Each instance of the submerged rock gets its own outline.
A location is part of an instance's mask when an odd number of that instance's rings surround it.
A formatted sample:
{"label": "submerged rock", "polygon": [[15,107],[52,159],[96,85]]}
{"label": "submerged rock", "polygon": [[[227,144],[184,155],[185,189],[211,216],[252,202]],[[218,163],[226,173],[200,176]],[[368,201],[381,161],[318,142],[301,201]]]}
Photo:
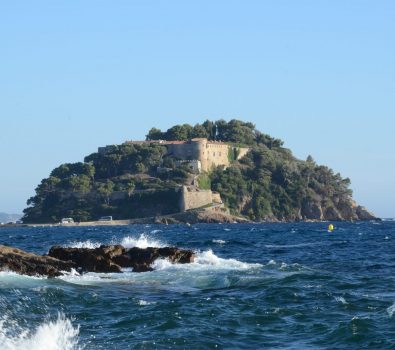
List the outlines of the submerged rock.
{"label": "submerged rock", "polygon": [[71,271],[73,268],[80,272],[100,272],[105,273],[114,272],[121,273],[123,268],[132,268],[134,272],[138,272],[153,271],[151,264],[157,259],[164,258],[173,263],[190,263],[194,261],[194,251],[181,249],[175,247],[153,248],[155,247],[141,248],[126,248],[120,245],[103,245],[98,248],[72,248],[57,246],[52,247],[47,255],[41,256],[23,251],[19,249],[0,245],[0,271],[12,271],[20,274],[31,275],[41,275],[51,277],[55,277]]}
{"label": "submerged rock", "polygon": [[72,261],[63,261],[47,256],[41,256],[23,251],[19,249],[2,245],[0,245],[0,271],[11,271],[20,274],[28,275],[32,276],[37,275],[42,275],[50,277],[55,277],[63,274],[64,271],[69,271],[76,266]]}

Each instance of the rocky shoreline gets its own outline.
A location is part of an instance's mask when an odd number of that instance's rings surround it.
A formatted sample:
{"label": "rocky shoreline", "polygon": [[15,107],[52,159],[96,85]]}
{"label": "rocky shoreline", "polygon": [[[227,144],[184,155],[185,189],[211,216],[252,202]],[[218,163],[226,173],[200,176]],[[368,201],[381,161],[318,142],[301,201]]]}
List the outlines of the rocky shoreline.
{"label": "rocky shoreline", "polygon": [[369,221],[373,220],[380,221],[381,219],[375,216],[363,207],[359,206],[353,208],[353,214],[346,219],[342,215],[337,212],[330,217],[325,217],[321,207],[312,204],[309,208],[311,214],[306,217],[300,216],[294,220],[281,220],[273,216],[265,218],[265,220],[258,222],[224,212],[209,210],[192,210],[180,213],[160,216],[146,217],[134,219],[105,221],[97,221],[66,223],[52,223],[44,224],[40,223],[34,224],[9,224],[0,226],[1,227],[11,227],[60,226],[70,227],[79,226],[111,226],[122,225],[145,224],[186,224],[209,223],[256,223],[269,222],[273,223],[278,222],[311,222],[334,221]]}
{"label": "rocky shoreline", "polygon": [[122,270],[126,268],[130,269],[134,272],[144,272],[153,270],[152,265],[155,260],[160,259],[166,259],[172,263],[177,263],[182,264],[194,262],[195,255],[193,251],[172,247],[154,248],[156,247],[140,248],[126,248],[121,245],[103,245],[98,248],[73,248],[57,246],[53,246],[48,253],[42,256],[26,252],[17,248],[0,245],[0,271],[11,271],[20,274],[32,276],[38,276],[57,277],[71,272],[74,270],[81,274],[86,272],[117,273],[122,273]]}

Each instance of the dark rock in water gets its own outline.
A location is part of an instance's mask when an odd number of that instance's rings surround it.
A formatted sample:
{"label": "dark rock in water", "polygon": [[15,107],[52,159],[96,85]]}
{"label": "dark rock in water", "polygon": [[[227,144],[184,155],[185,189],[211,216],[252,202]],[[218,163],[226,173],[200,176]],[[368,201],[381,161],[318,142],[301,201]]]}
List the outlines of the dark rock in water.
{"label": "dark rock in water", "polygon": [[194,255],[193,251],[180,249],[174,247],[156,248],[151,247],[147,248],[133,248],[127,249],[120,245],[101,246],[95,249],[85,248],[71,248],[56,246],[52,247],[47,255],[41,256],[25,252],[19,249],[0,245],[0,271],[12,271],[20,274],[31,275],[42,275],[50,277],[55,277],[71,271],[72,267],[80,272],[100,272],[104,273],[115,272],[121,273],[123,268],[133,268],[133,272],[139,272],[152,271],[151,265],[157,258],[166,258],[173,263],[190,263],[194,261]]}
{"label": "dark rock in water", "polygon": [[124,247],[116,245],[114,246],[101,246],[101,247],[92,249],[88,248],[72,248],[57,246],[52,247],[49,251],[48,256],[65,261],[71,261],[76,265],[78,270],[84,272],[102,272],[106,273],[111,272],[121,272],[121,267],[112,261],[112,257],[122,254]]}
{"label": "dark rock in water", "polygon": [[63,274],[63,271],[72,271],[70,270],[76,266],[72,261],[63,261],[47,256],[41,256],[29,253],[19,249],[11,247],[0,245],[0,271],[12,271],[21,274],[33,276],[36,275],[44,275],[50,277],[55,277]]}
{"label": "dark rock in water", "polygon": [[174,247],[156,248],[152,247],[144,248],[138,248],[136,247],[128,249],[120,245],[103,246],[94,249],[84,248],[68,248],[57,246],[51,248],[48,255],[55,258],[66,261],[72,261],[82,272],[121,272],[121,268],[133,268],[133,272],[139,272],[152,271],[151,265],[157,258],[166,258],[173,263],[189,263],[194,261],[194,253],[190,250],[179,249]]}
{"label": "dark rock in water", "polygon": [[184,250],[173,247],[157,248],[149,247],[144,249],[135,247],[129,249],[125,249],[124,253],[120,255],[113,258],[113,261],[123,267],[133,268],[133,272],[137,272],[152,271],[152,267],[150,266],[156,259],[161,258],[166,258],[173,263],[190,263],[194,261],[194,253],[190,250]]}

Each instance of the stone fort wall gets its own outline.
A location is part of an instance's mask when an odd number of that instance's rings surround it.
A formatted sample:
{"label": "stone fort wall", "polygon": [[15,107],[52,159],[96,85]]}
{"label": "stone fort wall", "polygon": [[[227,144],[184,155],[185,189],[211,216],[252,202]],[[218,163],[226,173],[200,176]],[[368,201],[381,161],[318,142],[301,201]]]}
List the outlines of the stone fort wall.
{"label": "stone fort wall", "polygon": [[[165,143],[168,150],[168,154],[177,158],[191,160],[196,159],[200,161],[203,171],[210,171],[213,167],[222,165],[225,166],[229,166],[229,150],[234,147],[221,142],[208,141],[207,139],[193,139],[186,142],[169,143],[171,142]],[[249,148],[238,148],[239,153],[238,158],[239,159],[245,155],[249,150]]]}
{"label": "stone fort wall", "polygon": [[[199,160],[201,163],[201,167],[202,171],[210,171],[213,167],[222,165],[226,167],[230,165],[229,156],[229,151],[236,148],[238,152],[237,160],[241,158],[250,150],[247,148],[235,147],[221,142],[209,141],[205,138],[197,138],[189,141],[165,141],[161,140],[147,141],[127,141],[126,144],[159,144],[167,147],[167,154],[183,160]],[[104,153],[111,150],[115,146],[99,147],[98,152],[100,153]]]}
{"label": "stone fort wall", "polygon": [[223,203],[220,194],[216,192],[212,192],[211,190],[203,190],[198,188],[194,186],[183,186],[181,191],[180,204],[180,211],[186,211],[192,209],[200,208],[209,205],[220,205],[221,208]]}

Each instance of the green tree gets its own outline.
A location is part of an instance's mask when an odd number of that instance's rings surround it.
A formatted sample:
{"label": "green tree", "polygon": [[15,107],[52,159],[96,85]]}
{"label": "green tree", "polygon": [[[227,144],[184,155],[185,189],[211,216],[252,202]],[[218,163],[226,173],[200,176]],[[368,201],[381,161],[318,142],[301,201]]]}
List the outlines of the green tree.
{"label": "green tree", "polygon": [[152,128],[151,128],[146,136],[146,140],[157,140],[164,139],[164,135],[161,131],[161,130],[154,127]]}
{"label": "green tree", "polygon": [[86,175],[82,174],[82,175],[73,176],[69,178],[69,182],[71,190],[74,192],[87,193],[90,191],[91,187],[91,179]]}
{"label": "green tree", "polygon": [[182,125],[177,125],[167,130],[166,135],[166,140],[173,140],[184,141],[190,139],[192,135],[193,129],[189,124],[184,124]]}
{"label": "green tree", "polygon": [[113,192],[114,187],[114,183],[110,180],[108,180],[104,183],[98,183],[97,190],[103,199],[105,204],[109,205],[110,203],[110,197]]}

